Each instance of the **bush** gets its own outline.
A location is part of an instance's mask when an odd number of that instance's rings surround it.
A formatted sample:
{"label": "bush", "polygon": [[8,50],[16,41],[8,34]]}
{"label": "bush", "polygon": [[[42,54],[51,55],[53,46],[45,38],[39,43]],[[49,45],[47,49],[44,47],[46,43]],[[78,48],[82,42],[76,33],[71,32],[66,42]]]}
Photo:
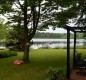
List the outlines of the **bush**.
{"label": "bush", "polygon": [[1,50],[0,53],[0,58],[3,58],[12,56],[16,56],[17,54],[17,52],[13,51],[5,50]]}
{"label": "bush", "polygon": [[66,72],[65,74],[66,71],[65,70],[61,68],[57,69],[56,67],[56,69],[52,68],[49,68],[46,73],[46,80],[65,80],[65,76]]}

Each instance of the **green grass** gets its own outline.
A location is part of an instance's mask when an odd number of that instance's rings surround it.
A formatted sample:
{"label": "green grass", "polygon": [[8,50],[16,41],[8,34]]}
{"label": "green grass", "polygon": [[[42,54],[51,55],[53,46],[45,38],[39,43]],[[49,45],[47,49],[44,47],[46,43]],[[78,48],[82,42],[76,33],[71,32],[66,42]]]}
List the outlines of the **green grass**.
{"label": "green grass", "polygon": [[[28,63],[20,65],[15,65],[14,66],[13,61],[17,59],[21,59],[22,57],[22,52],[20,52],[19,51],[18,56],[15,56],[7,58],[0,58],[0,80],[45,80],[45,74],[46,70],[50,67],[56,67],[54,68],[60,67],[61,69],[61,67],[65,68],[66,66],[66,49],[40,49],[36,50],[31,50],[30,53],[30,63]],[[82,49],[77,49],[77,52],[84,53],[82,54],[85,58],[86,54],[85,55],[86,51],[84,48],[84,50]],[[73,50],[71,50],[71,60],[72,58],[72,54]]]}

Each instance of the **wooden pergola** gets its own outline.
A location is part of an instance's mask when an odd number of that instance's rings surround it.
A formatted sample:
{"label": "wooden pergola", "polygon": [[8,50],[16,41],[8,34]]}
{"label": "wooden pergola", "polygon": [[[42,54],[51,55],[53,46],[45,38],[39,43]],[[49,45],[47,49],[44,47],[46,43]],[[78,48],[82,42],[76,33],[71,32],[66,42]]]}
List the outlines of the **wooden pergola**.
{"label": "wooden pergola", "polygon": [[74,45],[73,58],[73,67],[75,67],[75,61],[76,47],[76,35],[77,31],[79,33],[86,33],[86,27],[73,27],[67,26],[63,28],[67,30],[67,71],[66,80],[70,80],[70,32],[71,30],[74,34]]}

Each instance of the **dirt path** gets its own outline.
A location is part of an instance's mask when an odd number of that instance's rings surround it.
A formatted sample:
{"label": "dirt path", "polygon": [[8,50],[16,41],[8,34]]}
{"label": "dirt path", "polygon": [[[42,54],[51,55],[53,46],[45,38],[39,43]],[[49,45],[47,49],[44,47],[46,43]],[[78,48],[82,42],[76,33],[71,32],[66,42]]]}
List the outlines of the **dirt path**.
{"label": "dirt path", "polygon": [[86,80],[86,71],[80,72],[81,71],[76,69],[72,71],[71,74],[71,80]]}

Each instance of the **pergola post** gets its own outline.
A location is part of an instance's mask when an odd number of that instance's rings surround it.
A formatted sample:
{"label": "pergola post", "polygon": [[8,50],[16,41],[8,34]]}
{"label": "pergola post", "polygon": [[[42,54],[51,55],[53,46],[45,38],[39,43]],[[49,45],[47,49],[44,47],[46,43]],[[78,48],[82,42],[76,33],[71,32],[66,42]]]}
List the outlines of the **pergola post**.
{"label": "pergola post", "polygon": [[75,61],[76,55],[75,57],[76,53],[76,32],[74,32],[74,47],[73,58],[73,67],[74,69],[76,62]]}
{"label": "pergola post", "polygon": [[67,28],[67,69],[66,80],[70,80],[70,30],[68,26]]}

